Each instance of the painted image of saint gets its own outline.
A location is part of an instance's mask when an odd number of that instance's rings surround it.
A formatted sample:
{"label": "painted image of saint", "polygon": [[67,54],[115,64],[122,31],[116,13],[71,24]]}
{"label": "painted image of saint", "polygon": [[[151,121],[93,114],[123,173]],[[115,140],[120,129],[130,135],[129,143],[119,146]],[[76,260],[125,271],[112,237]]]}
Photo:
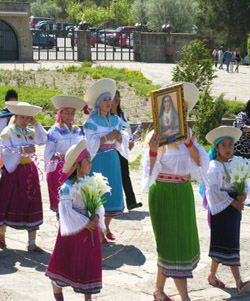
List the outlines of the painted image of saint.
{"label": "painted image of saint", "polygon": [[159,124],[160,122],[160,136],[166,136],[168,137],[178,133],[180,131],[179,124],[179,118],[178,113],[174,107],[172,97],[169,95],[165,95],[164,97],[163,95],[160,111]]}

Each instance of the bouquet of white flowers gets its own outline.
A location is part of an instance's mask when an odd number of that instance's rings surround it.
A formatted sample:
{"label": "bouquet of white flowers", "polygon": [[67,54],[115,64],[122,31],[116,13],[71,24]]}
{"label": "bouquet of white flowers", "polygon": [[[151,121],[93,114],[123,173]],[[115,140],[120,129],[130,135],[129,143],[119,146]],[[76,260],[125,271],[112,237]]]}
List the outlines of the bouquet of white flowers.
{"label": "bouquet of white flowers", "polygon": [[[105,177],[100,173],[93,173],[93,176],[86,176],[83,178],[79,178],[78,182],[76,182],[73,186],[73,190],[75,190],[84,202],[85,202],[84,193],[86,198],[86,202],[85,204],[87,209],[87,214],[90,220],[92,220],[95,218],[98,208],[106,202],[104,197],[102,196],[106,193],[111,193],[111,188],[108,184],[108,179]],[[93,232],[91,232],[91,235],[92,245],[94,245],[93,236]]]}
{"label": "bouquet of white flowers", "polygon": [[250,161],[244,158],[240,157],[234,157],[230,160],[231,164],[230,180],[231,188],[233,189],[239,194],[237,195],[241,195],[244,193],[245,185],[245,181],[249,178],[250,172]]}

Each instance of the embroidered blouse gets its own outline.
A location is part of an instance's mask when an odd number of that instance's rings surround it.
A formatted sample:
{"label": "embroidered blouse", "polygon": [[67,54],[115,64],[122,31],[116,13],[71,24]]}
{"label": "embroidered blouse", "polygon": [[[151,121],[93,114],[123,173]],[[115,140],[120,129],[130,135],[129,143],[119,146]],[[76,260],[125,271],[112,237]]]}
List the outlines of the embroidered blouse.
{"label": "embroidered blouse", "polygon": [[121,133],[123,141],[124,142],[120,143],[115,140],[111,141],[111,139],[104,144],[115,144],[115,147],[119,152],[122,156],[126,158],[126,154],[128,146],[129,141],[129,137],[127,133],[122,129],[122,125],[121,121],[119,117],[115,115],[108,115],[108,119],[105,115],[91,114],[87,120],[84,125],[84,130],[86,137],[88,141],[88,145],[91,155],[92,159],[95,157],[100,147],[100,142],[101,138],[105,136],[115,130],[119,130]]}
{"label": "embroidered blouse", "polygon": [[51,172],[55,171],[59,160],[55,160],[51,161],[51,159],[56,152],[58,152],[61,154],[65,155],[67,151],[72,145],[76,144],[82,140],[83,136],[82,130],[77,126],[73,126],[71,130],[70,131],[66,124],[64,124],[62,128],[58,125],[60,124],[56,124],[50,128],[48,132],[48,140],[46,144],[44,156],[45,162],[45,166],[46,172]]}
{"label": "embroidered blouse", "polygon": [[[232,203],[234,199],[228,195],[228,194],[224,189],[228,190],[230,187],[230,183],[225,171],[222,163],[217,160],[211,160],[209,166],[207,173],[207,178],[208,182],[206,188],[206,195],[207,199],[212,215],[218,214],[228,207]],[[248,193],[249,189],[249,179],[245,183],[245,192]],[[224,162],[225,166],[230,174],[230,162]],[[245,202],[245,204],[249,203],[249,195]]]}
{"label": "embroidered blouse", "polygon": [[[91,220],[87,217],[86,206],[86,199],[84,194],[84,200],[82,200],[78,193],[73,189],[72,185],[74,184],[72,180],[66,180],[61,188],[59,196],[60,198],[59,206],[60,226],[60,232],[62,236],[66,236],[75,234],[79,232],[85,228],[90,221]],[[98,208],[97,213],[99,217],[99,226],[104,232],[105,228],[104,219],[104,215],[105,211],[103,206]]]}
{"label": "embroidered blouse", "polygon": [[27,128],[23,130],[19,128],[14,124],[5,128],[2,132],[0,137],[1,137],[0,141],[1,145],[1,156],[5,167],[10,174],[15,170],[18,165],[20,161],[21,155],[21,147],[26,147],[32,145],[42,145],[46,143],[47,139],[47,133],[44,129],[39,122],[35,122],[34,129]]}
{"label": "embroidered blouse", "polygon": [[[163,152],[159,151],[152,172],[150,176],[150,164],[149,147],[147,146],[145,150],[142,158],[141,163],[144,169],[143,174],[142,182],[143,192],[147,192],[152,184],[154,183],[159,173],[164,173],[176,175],[191,175],[191,177],[201,183],[205,181],[204,175],[208,168],[209,164],[209,159],[207,154],[204,148],[198,144],[197,139],[193,143],[197,149],[199,153],[200,162],[201,166],[198,166],[192,158],[187,147],[181,142],[177,143],[178,149],[170,147],[166,145]],[[192,132],[190,128],[190,135],[192,138]]]}

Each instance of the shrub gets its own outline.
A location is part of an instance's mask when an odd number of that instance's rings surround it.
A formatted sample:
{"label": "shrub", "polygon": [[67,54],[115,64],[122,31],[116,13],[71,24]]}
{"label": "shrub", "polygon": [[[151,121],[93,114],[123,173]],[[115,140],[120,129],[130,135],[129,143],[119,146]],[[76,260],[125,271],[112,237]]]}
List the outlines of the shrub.
{"label": "shrub", "polygon": [[226,110],[226,104],[224,100],[224,96],[222,93],[216,100],[210,95],[210,91],[208,87],[206,87],[203,93],[200,93],[198,103],[193,111],[195,116],[195,121],[193,129],[196,136],[199,142],[203,144],[207,144],[205,137],[208,132],[214,128],[220,126],[222,118]]}
{"label": "shrub", "polygon": [[213,60],[209,51],[205,46],[204,41],[194,40],[190,44],[183,47],[180,53],[182,57],[181,61],[178,62],[172,72],[172,80],[176,82],[182,81],[194,83],[201,92],[206,86],[211,84],[213,79],[215,78],[215,71],[213,67]]}

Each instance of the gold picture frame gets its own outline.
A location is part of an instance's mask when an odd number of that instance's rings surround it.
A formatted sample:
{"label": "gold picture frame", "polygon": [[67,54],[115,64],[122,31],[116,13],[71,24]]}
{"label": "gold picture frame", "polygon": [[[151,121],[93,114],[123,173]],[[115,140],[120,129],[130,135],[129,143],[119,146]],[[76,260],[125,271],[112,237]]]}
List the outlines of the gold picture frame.
{"label": "gold picture frame", "polygon": [[152,113],[153,117],[154,130],[160,137],[160,141],[159,146],[165,145],[186,138],[186,130],[184,112],[183,84],[176,84],[168,87],[159,89],[151,92]]}

